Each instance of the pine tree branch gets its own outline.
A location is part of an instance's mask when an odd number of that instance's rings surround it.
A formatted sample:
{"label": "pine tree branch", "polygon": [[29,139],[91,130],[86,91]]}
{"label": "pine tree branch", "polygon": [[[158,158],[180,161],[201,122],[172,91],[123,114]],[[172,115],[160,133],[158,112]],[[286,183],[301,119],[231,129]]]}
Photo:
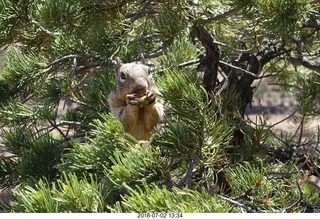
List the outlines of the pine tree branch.
{"label": "pine tree branch", "polygon": [[258,212],[247,206],[231,199],[221,195],[217,194],[214,195],[218,197],[218,198],[228,202],[233,205],[246,210],[246,212],[253,213],[258,213]]}
{"label": "pine tree branch", "polygon": [[148,53],[143,53],[143,56],[146,58],[154,58],[158,57],[162,55],[168,51],[169,47],[163,47],[159,48],[156,50],[152,52],[147,54]]}
{"label": "pine tree branch", "polygon": [[291,205],[283,209],[281,213],[284,213],[289,210],[293,208],[299,204],[303,199],[303,196],[304,194],[300,186],[299,182],[296,182],[297,187],[299,191],[299,198]]}
{"label": "pine tree branch", "polygon": [[178,64],[179,69],[180,68],[185,67],[196,64],[200,62],[199,60],[192,60],[182,63]]}
{"label": "pine tree branch", "polygon": [[234,51],[244,53],[249,52],[255,47],[253,46],[252,48],[245,50],[238,49],[233,47],[229,45],[215,40],[213,43],[218,45],[221,46],[222,46]]}
{"label": "pine tree branch", "polygon": [[314,21],[308,21],[310,22],[306,22],[306,23],[302,25],[302,28],[313,28],[319,31],[320,29],[320,24]]}
{"label": "pine tree branch", "polygon": [[[191,60],[183,63],[178,64],[178,69],[179,68],[182,68],[196,64],[197,64],[201,61],[197,59],[193,59],[195,60]],[[160,74],[168,70],[175,69],[177,66],[170,66],[170,67],[163,69],[158,70],[155,72],[153,73],[156,74]]]}
{"label": "pine tree branch", "polygon": [[194,165],[198,163],[201,149],[203,147],[199,146],[196,150],[195,154],[194,159],[190,160],[187,172],[186,173],[186,184],[188,189],[191,189],[191,184],[193,173],[193,171]]}
{"label": "pine tree branch", "polygon": [[62,144],[71,140],[79,138],[81,139],[85,137],[89,137],[87,138],[93,137],[87,134],[89,133],[85,132],[81,132],[83,133],[77,133],[76,135],[72,136],[70,136],[62,140],[57,141],[56,145],[57,143],[57,145]]}
{"label": "pine tree branch", "polygon": [[284,175],[282,176],[294,175],[299,173],[302,171],[293,171],[291,172],[267,172],[266,176],[267,175]]}
{"label": "pine tree branch", "polygon": [[91,57],[95,57],[95,55],[91,54],[83,53],[85,54],[73,54],[67,55],[56,60],[47,65],[44,69],[49,68],[54,65],[56,65],[66,60],[70,59],[74,59],[74,65],[71,71],[71,76],[73,76],[84,72],[88,70],[89,70],[92,72],[96,71],[103,70],[106,66],[111,65],[112,61],[108,60],[102,62],[98,62],[91,64],[80,66],[76,66],[76,59],[78,58]]}
{"label": "pine tree branch", "polygon": [[49,64],[45,67],[43,68],[48,68],[54,65],[59,64],[59,63],[69,59],[79,58],[88,57],[93,57],[96,55],[84,53],[82,54],[70,54],[62,57],[56,60],[55,60]]}
{"label": "pine tree branch", "polygon": [[111,6],[108,7],[107,10],[112,10],[123,7],[125,5],[129,3],[131,1],[125,0],[122,1],[118,3],[118,1],[115,5]]}
{"label": "pine tree branch", "polygon": [[197,23],[200,24],[205,24],[210,23],[210,22],[219,20],[227,18],[234,15],[235,14],[239,11],[240,11],[241,7],[237,6],[221,14],[207,18],[208,19],[201,19],[197,20]]}
{"label": "pine tree branch", "polygon": [[33,93],[29,95],[25,98],[19,101],[23,104],[26,103],[28,101],[33,98],[36,94],[37,93]]}
{"label": "pine tree branch", "polygon": [[228,63],[220,60],[219,63],[225,65],[234,69],[237,70],[241,71],[251,76],[256,79],[257,77],[258,79],[258,76],[252,72],[249,71],[238,67]]}
{"label": "pine tree branch", "polygon": [[152,2],[152,0],[148,0],[145,4],[134,16],[130,18],[130,22],[133,23],[144,14],[145,11],[149,6]]}
{"label": "pine tree branch", "polygon": [[[262,56],[260,60],[261,66],[261,68],[266,64],[270,62],[273,59],[277,57],[279,57],[284,54],[288,54],[286,53],[290,52],[290,49],[283,49],[282,51],[277,48],[273,48],[275,49],[270,49],[272,50],[263,55]],[[270,48],[265,48],[268,49]]]}
{"label": "pine tree branch", "polygon": [[298,111],[298,109],[297,109],[289,115],[283,119],[277,122],[272,124],[270,127],[275,127],[275,126],[280,124],[281,123],[289,119],[295,115]]}
{"label": "pine tree branch", "polygon": [[78,87],[84,83],[86,79],[92,76],[92,72],[88,72],[90,73],[86,73],[80,81],[72,86],[71,89],[73,90]]}
{"label": "pine tree branch", "polygon": [[208,185],[207,179],[205,179],[205,183],[204,186],[209,195],[214,196],[212,197],[216,197],[225,201],[231,204],[240,208],[241,210],[244,209],[246,210],[246,212],[254,213],[258,213],[258,212],[245,205],[240,203],[236,201],[221,195],[213,193],[210,189]]}
{"label": "pine tree branch", "polygon": [[67,139],[68,138],[58,126],[57,126],[55,121],[52,121],[49,119],[46,120],[50,123],[50,125],[56,129],[61,135],[64,139]]}
{"label": "pine tree branch", "polygon": [[[227,75],[222,71],[220,71],[220,73],[224,79],[223,85],[221,87],[217,92],[216,95],[221,95],[222,91],[223,91],[227,88],[229,83],[229,79]],[[218,109],[221,109],[221,106],[218,104],[217,103]],[[220,111],[220,115],[223,115],[222,112],[223,111]]]}
{"label": "pine tree branch", "polygon": [[81,122],[71,121],[61,121],[57,123],[55,123],[55,127],[54,126],[46,127],[44,127],[40,129],[38,129],[36,134],[37,134],[49,129],[51,127],[53,128],[48,131],[51,132],[55,130],[56,128],[56,127],[65,126],[81,126],[82,124]]}
{"label": "pine tree branch", "polygon": [[186,185],[188,189],[191,189],[191,185],[192,179],[193,174],[194,162],[193,160],[190,160],[188,166],[188,168],[186,174]]}
{"label": "pine tree branch", "polygon": [[193,27],[190,34],[192,38],[196,38],[199,40],[206,50],[206,70],[203,79],[203,83],[205,88],[208,93],[213,93],[214,91],[217,80],[218,62],[219,64],[220,55],[220,51],[217,44],[214,43],[215,40],[213,35],[210,34],[204,27],[199,25],[200,24],[197,24],[193,26]]}
{"label": "pine tree branch", "polygon": [[[238,70],[243,72],[255,78],[259,78],[258,76],[251,72],[246,70],[246,69],[241,68],[226,62],[219,60],[219,64],[221,64],[227,66],[236,70]],[[178,64],[178,67],[182,68],[185,67],[199,63],[201,62],[198,60],[192,60],[182,63]],[[173,69],[177,66],[174,66],[164,69],[159,70],[155,73],[158,74],[162,73],[166,70]],[[223,72],[224,77],[227,78],[227,77]]]}
{"label": "pine tree branch", "polygon": [[82,101],[81,101],[73,95],[72,96],[74,97],[67,97],[69,100],[80,105],[87,107],[96,111],[98,110],[94,107]]}
{"label": "pine tree branch", "polygon": [[298,57],[289,56],[287,59],[288,61],[292,63],[292,65],[297,66],[301,65],[307,68],[315,71],[320,72],[320,62],[310,60],[307,58],[303,56],[296,58]]}
{"label": "pine tree branch", "polygon": [[[298,140],[298,145],[300,145],[301,144],[304,130],[304,122],[306,117],[306,113],[305,115],[304,113],[301,119],[301,123],[299,124],[301,124],[300,128],[300,132]],[[304,148],[304,145],[303,146]]]}
{"label": "pine tree branch", "polygon": [[42,26],[36,21],[35,20],[31,20],[30,22],[40,29],[42,31],[48,35],[52,37],[54,37],[58,35],[60,35],[60,33],[58,32],[52,32],[46,29]]}
{"label": "pine tree branch", "polygon": [[300,136],[298,140],[298,145],[300,145],[302,138],[303,126],[306,115],[304,114],[303,113],[302,118],[295,132],[292,136],[290,140],[290,141],[294,141],[293,140],[298,133],[300,129]]}
{"label": "pine tree branch", "polygon": [[140,43],[148,40],[151,39],[161,36],[161,34],[157,33],[151,33],[153,34],[149,34],[145,36],[141,36],[130,41],[129,44],[130,45],[137,43]]}
{"label": "pine tree branch", "polygon": [[82,123],[81,122],[71,121],[65,121],[63,120],[58,123],[56,123],[56,126],[62,126],[66,125],[71,126],[81,125]]}

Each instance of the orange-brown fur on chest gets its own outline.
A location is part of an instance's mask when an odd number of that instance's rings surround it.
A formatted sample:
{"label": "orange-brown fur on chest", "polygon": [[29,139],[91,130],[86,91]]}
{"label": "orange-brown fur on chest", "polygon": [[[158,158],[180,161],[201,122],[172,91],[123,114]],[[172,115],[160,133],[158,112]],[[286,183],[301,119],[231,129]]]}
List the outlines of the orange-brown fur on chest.
{"label": "orange-brown fur on chest", "polygon": [[[163,116],[163,102],[155,95],[160,93],[155,85],[152,76],[150,74],[147,66],[142,64],[134,63],[130,63],[126,64],[118,63],[116,75],[116,88],[111,91],[108,98],[108,102],[110,106],[111,112],[123,125],[126,132],[127,132],[139,140],[148,140],[152,133],[153,128],[159,123]],[[139,102],[142,96],[147,101]]]}

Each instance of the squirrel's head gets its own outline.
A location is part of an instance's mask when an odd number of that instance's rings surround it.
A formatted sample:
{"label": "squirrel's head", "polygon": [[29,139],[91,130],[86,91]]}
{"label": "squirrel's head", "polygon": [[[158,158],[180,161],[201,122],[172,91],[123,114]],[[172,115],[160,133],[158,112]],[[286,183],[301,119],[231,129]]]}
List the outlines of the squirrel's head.
{"label": "squirrel's head", "polygon": [[153,78],[151,74],[150,75],[150,70],[148,66],[143,63],[138,62],[130,63],[122,63],[120,59],[116,57],[116,85],[118,92],[123,93],[130,94],[134,94],[138,96],[143,96],[152,85],[153,87]]}

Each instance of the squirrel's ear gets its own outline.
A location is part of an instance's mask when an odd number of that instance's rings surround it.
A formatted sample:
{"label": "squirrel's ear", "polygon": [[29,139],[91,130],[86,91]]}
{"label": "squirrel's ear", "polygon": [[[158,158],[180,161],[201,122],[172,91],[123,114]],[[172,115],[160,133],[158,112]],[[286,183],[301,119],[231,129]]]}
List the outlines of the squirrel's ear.
{"label": "squirrel's ear", "polygon": [[141,53],[140,56],[140,63],[145,65],[146,63],[146,61],[143,53]]}
{"label": "squirrel's ear", "polygon": [[122,62],[119,57],[115,57],[114,62],[114,64],[117,70],[118,69],[121,67],[122,63]]}

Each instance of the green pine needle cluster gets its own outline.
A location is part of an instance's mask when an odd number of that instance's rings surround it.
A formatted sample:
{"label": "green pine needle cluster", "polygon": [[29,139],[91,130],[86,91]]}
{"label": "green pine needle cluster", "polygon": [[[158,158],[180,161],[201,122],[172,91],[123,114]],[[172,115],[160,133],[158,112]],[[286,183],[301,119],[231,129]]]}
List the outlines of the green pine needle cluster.
{"label": "green pine needle cluster", "polygon": [[186,190],[174,189],[173,191],[169,191],[164,188],[160,188],[156,185],[152,184],[148,186],[144,183],[143,187],[132,188],[128,188],[131,194],[130,196],[124,196],[124,201],[123,205],[117,204],[112,212],[116,213],[123,212],[147,212],[151,213],[156,212],[175,212],[198,213],[225,213],[230,211],[230,206],[226,203],[208,195],[208,194],[190,190]]}
{"label": "green pine needle cluster", "polygon": [[93,212],[104,212],[103,197],[101,194],[101,189],[92,176],[91,176],[90,180],[84,179],[78,179],[76,175],[71,174],[67,175],[66,174],[51,185],[47,182],[42,180],[34,187],[27,186],[21,191],[17,197],[17,205],[13,208],[14,212],[40,213],[61,212],[67,213],[72,212],[82,213]]}

